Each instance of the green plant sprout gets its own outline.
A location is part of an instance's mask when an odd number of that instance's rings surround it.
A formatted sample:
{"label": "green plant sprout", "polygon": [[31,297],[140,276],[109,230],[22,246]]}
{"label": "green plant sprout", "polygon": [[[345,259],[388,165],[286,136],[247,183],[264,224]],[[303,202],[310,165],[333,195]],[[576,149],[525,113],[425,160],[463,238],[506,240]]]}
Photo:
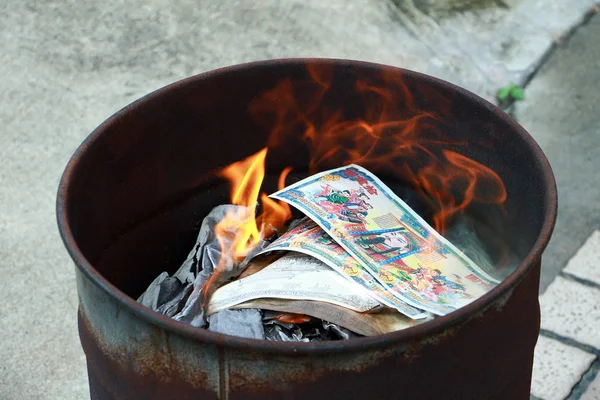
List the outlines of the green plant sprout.
{"label": "green plant sprout", "polygon": [[523,100],[525,96],[524,93],[524,89],[512,83],[507,86],[498,90],[497,94],[497,98],[503,103],[507,103],[511,101]]}

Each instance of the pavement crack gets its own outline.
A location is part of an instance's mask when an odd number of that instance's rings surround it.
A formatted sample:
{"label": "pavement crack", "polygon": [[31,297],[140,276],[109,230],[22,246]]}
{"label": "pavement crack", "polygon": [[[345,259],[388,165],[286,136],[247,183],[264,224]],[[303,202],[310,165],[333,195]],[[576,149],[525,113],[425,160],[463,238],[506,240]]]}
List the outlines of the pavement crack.
{"label": "pavement crack", "polygon": [[[429,36],[432,32],[440,29],[440,27],[435,20],[418,9],[412,2],[408,3],[404,0],[389,0],[389,7],[398,21],[414,39],[418,41],[428,48],[433,53],[437,55],[437,52],[435,48],[431,46],[428,40],[424,40],[424,38]],[[426,28],[427,32],[423,32],[422,28]]]}
{"label": "pavement crack", "polygon": [[540,329],[540,335],[550,339],[552,339],[569,346],[574,347],[587,353],[596,355],[597,357],[600,356],[600,350],[590,345],[584,344],[565,336],[556,333],[545,329]]}
{"label": "pavement crack", "polygon": [[600,371],[600,357],[597,357],[592,363],[586,372],[582,375],[580,380],[574,385],[569,395],[565,400],[577,400],[581,398],[584,393],[585,393]]}
{"label": "pavement crack", "polygon": [[[556,39],[540,58],[518,83],[520,87],[525,88],[528,86],[537,75],[541,69],[547,65],[557,51],[568,43],[571,38],[575,35],[578,30],[589,23],[599,11],[600,3],[599,1],[598,3],[587,11],[579,22],[573,26],[564,34],[560,38]],[[517,119],[515,107],[515,100],[511,98],[507,101],[499,105],[502,109],[514,118]]]}
{"label": "pavement crack", "polygon": [[586,12],[580,21],[572,27],[564,34],[560,38],[556,39],[550,47],[546,51],[534,66],[528,74],[526,74],[521,83],[521,87],[525,88],[533,79],[537,74],[547,63],[558,49],[567,44],[568,42],[580,28],[588,24],[599,11],[600,2]]}
{"label": "pavement crack", "polygon": [[465,50],[458,41],[453,38],[451,33],[441,25],[438,22],[434,17],[426,13],[417,6],[413,0],[389,0],[389,4],[395,17],[414,39],[420,42],[438,58],[454,68],[454,66],[448,53],[441,51],[434,43],[439,43],[440,38],[448,40],[450,45],[454,46],[459,52],[463,58],[468,59],[470,63],[474,68],[489,85],[491,82],[490,77],[474,58],[474,55]]}
{"label": "pavement crack", "polygon": [[600,289],[600,284],[597,283],[587,279],[578,277],[578,276],[571,274],[567,272],[562,271],[559,273],[559,277],[560,276],[571,281],[576,282],[585,286],[590,287],[597,289]]}

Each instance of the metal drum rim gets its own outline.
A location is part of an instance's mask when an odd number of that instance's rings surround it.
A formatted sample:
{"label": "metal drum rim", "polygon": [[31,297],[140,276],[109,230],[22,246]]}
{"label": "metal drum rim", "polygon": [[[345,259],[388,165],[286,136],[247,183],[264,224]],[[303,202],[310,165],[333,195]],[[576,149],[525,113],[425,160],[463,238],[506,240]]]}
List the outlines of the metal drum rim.
{"label": "metal drum rim", "polygon": [[[121,306],[139,318],[173,333],[196,341],[234,348],[273,353],[303,355],[359,351],[382,348],[392,344],[423,339],[452,327],[482,312],[510,293],[521,281],[539,260],[550,239],[557,218],[557,192],[555,179],[549,163],[540,147],[525,129],[498,107],[465,89],[437,78],[409,70],[376,63],[351,60],[320,58],[290,58],[259,61],[231,66],[203,73],[181,80],[157,90],[124,107],[98,126],[81,144],[68,162],[59,184],[56,207],[57,222],[62,240],[80,272],[90,281]],[[391,71],[453,91],[460,96],[485,107],[509,125],[512,130],[519,135],[539,166],[546,186],[542,204],[546,205],[543,224],[539,235],[529,253],[511,275],[485,295],[462,308],[447,315],[407,329],[383,335],[343,341],[308,343],[275,342],[242,338],[215,333],[173,320],[138,303],[105,279],[82,254],[72,233],[67,216],[67,211],[71,178],[80,161],[98,138],[124,115],[133,112],[139,107],[180,87],[200,81],[209,80],[218,75],[260,67],[270,67],[294,65],[331,64],[341,66],[350,66]]]}

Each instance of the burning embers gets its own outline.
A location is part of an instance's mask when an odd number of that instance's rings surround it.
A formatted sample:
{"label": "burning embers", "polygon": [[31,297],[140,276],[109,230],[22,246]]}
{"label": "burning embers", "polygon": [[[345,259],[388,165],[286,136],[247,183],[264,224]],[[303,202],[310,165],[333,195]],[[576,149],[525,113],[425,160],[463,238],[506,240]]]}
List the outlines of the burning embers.
{"label": "burning embers", "polygon": [[[507,195],[500,177],[489,168],[456,152],[463,144],[443,136],[440,127],[450,120],[448,102],[437,95],[436,113],[420,109],[400,78],[382,73],[380,86],[358,81],[352,91],[364,97],[364,119],[345,119],[345,110],[328,110],[324,104],[336,83],[331,69],[308,67],[312,79],[302,85],[285,80],[250,104],[250,112],[271,129],[267,148],[218,172],[231,183],[231,205],[218,206],[204,220],[194,249],[172,278],[163,272],[139,299],[143,304],[183,322],[222,333],[269,340],[297,341],[346,339],[360,335],[374,335],[402,329],[424,320],[452,312],[486,293],[499,282],[492,262],[483,250],[473,229],[463,222],[470,203],[503,204]],[[277,192],[270,197],[261,192],[267,156],[272,151],[280,154],[298,149],[298,137],[309,151],[311,176],[285,188],[290,168],[282,169]],[[418,191],[418,200],[410,199],[430,211],[433,228],[373,174],[377,170]],[[440,234],[456,238],[457,248]],[[300,212],[293,217],[288,203]]]}

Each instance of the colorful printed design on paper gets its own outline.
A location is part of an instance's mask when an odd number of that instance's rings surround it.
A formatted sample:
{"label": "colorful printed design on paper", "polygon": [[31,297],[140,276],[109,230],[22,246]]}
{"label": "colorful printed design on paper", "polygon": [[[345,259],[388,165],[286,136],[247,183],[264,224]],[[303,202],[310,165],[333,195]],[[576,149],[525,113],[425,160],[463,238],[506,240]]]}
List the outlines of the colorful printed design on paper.
{"label": "colorful printed design on paper", "polygon": [[277,250],[283,250],[300,252],[314,257],[320,260],[349,280],[362,286],[375,299],[386,306],[394,308],[403,314],[414,319],[425,318],[428,314],[409,305],[395,297],[388,290],[372,277],[370,273],[345,250],[332,239],[325,231],[309,218],[305,218],[302,222],[276,240],[259,254]]}
{"label": "colorful printed design on paper", "polygon": [[398,298],[415,307],[440,315],[444,315],[466,305],[487,292],[499,282],[475,265],[471,260],[438,233],[375,176],[361,166],[352,165],[313,175],[270,196],[287,202],[302,211],[319,225],[379,281]]}

